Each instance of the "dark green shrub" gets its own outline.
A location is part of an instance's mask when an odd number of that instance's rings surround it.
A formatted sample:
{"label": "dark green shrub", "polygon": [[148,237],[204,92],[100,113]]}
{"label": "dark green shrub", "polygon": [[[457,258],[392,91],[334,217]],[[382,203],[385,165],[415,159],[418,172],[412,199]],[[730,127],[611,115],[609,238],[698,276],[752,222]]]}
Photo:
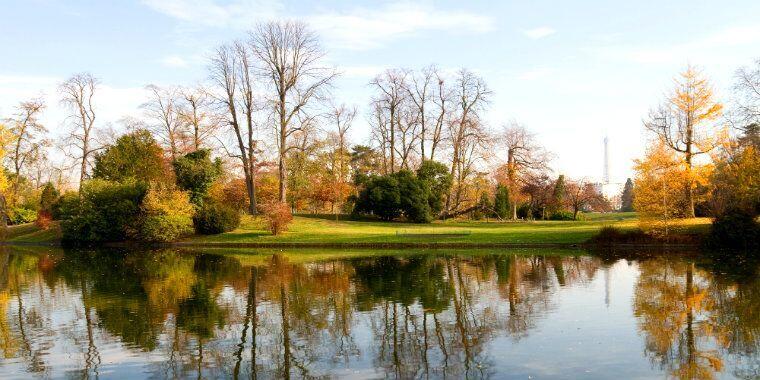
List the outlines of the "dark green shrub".
{"label": "dark green shrub", "polygon": [[51,207],[51,215],[53,220],[57,220],[68,219],[76,212],[78,206],[79,200],[78,194],[74,192],[69,191],[58,197],[54,202]]}
{"label": "dark green shrub", "polygon": [[135,234],[135,230],[140,212],[140,205],[147,191],[147,184],[131,181],[121,183],[98,179],[94,179],[85,182],[82,187],[79,201],[68,204],[69,209],[65,211],[66,215],[61,223],[64,242],[81,243],[87,243],[113,241],[122,241]]}
{"label": "dark green shrub", "polygon": [[214,234],[218,234],[231,231],[238,227],[240,223],[240,215],[238,211],[233,208],[207,198],[197,210],[193,219],[195,230],[198,234],[203,234],[207,235]]}
{"label": "dark green shrub", "polygon": [[358,196],[353,213],[358,216],[362,214],[372,214],[383,220],[389,221],[397,218],[402,214],[401,205],[401,197],[397,179],[394,176],[388,175],[386,176],[371,176],[364,179],[364,187]]}
{"label": "dark green shrub", "polygon": [[563,210],[559,210],[561,211],[556,211],[550,215],[549,220],[562,221],[570,221],[575,220],[575,217],[574,217],[572,212],[567,211]]}
{"label": "dark green shrub", "polygon": [[[407,170],[403,170],[389,175],[381,176],[370,176],[362,179],[363,187],[355,201],[355,205],[352,215],[355,218],[365,215],[373,215],[383,220],[389,221],[404,216],[408,221],[416,223],[430,223],[436,216],[435,208],[442,208],[442,195],[433,192],[433,188],[447,191],[446,179],[441,177],[440,171],[435,168],[426,168],[430,171],[421,179],[412,172]],[[434,163],[427,166],[435,166]],[[439,174],[430,174],[434,172]]]}
{"label": "dark green shrub", "polygon": [[507,219],[511,217],[510,212],[511,211],[509,201],[509,191],[507,187],[503,185],[499,184],[497,187],[494,199],[494,211],[497,217],[501,219]]}
{"label": "dark green shrub", "polygon": [[201,204],[206,196],[212,184],[222,174],[221,163],[219,159],[212,161],[210,157],[210,151],[206,148],[186,154],[185,156],[176,158],[173,163],[177,185],[182,189],[190,192],[190,198],[193,203],[197,205]]}
{"label": "dark green shrub", "polygon": [[[430,183],[419,179],[411,172],[404,170],[395,174],[398,180],[400,196],[400,207],[408,220],[415,223],[430,223],[434,219],[430,205],[431,200],[430,191]],[[432,203],[439,203],[436,199]]]}
{"label": "dark green shrub", "polygon": [[440,214],[444,207],[445,199],[452,185],[453,180],[448,168],[444,164],[430,160],[424,160],[416,172],[417,179],[426,183],[428,190],[428,202],[430,210],[433,216]]}
{"label": "dark green shrub", "polygon": [[760,226],[755,219],[753,213],[743,209],[730,209],[725,212],[717,216],[713,222],[708,240],[708,244],[715,248],[739,248],[744,249],[760,247]]}

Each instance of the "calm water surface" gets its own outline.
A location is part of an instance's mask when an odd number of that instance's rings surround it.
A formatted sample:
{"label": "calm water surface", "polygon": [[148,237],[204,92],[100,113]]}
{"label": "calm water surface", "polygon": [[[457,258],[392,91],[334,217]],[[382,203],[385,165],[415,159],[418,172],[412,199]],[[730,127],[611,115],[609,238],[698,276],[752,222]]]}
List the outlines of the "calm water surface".
{"label": "calm water surface", "polygon": [[756,379],[760,377],[760,280],[756,264],[719,265],[707,260],[670,258],[603,260],[577,252],[509,251],[468,253],[387,253],[312,252],[225,254],[167,250],[149,252],[32,250],[0,249],[0,378],[104,378],[273,378],[338,377],[361,378],[598,378],[733,378]]}

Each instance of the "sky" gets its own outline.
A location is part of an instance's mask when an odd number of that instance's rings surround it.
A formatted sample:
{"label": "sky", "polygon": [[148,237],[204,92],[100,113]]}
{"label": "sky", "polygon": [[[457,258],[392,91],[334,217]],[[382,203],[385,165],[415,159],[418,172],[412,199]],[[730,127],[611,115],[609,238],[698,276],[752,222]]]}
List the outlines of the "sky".
{"label": "sky", "polygon": [[465,67],[481,75],[494,93],[484,118],[495,132],[513,120],[529,128],[556,158],[551,165],[558,174],[600,180],[603,169],[603,138],[608,135],[612,182],[623,182],[632,172],[633,159],[641,155],[647,137],[641,124],[649,109],[657,105],[672,86],[672,79],[689,64],[698,66],[711,80],[718,95],[728,104],[736,70],[760,58],[760,1],[556,1],[408,1],[169,0],[114,1],[0,0],[0,117],[11,116],[18,101],[42,95],[49,105],[42,120],[55,137],[61,135],[65,113],[58,103],[56,85],[74,73],[89,71],[101,80],[102,88],[97,103],[101,127],[128,115],[139,115],[147,84],[190,85],[208,80],[208,59],[215,46],[243,37],[257,22],[275,19],[303,19],[317,32],[327,53],[325,60],[343,73],[332,91],[338,102],[357,105],[361,113],[351,132],[353,142],[365,143],[369,135],[368,104],[372,91],[367,82],[388,67],[418,69],[433,63],[446,72]]}

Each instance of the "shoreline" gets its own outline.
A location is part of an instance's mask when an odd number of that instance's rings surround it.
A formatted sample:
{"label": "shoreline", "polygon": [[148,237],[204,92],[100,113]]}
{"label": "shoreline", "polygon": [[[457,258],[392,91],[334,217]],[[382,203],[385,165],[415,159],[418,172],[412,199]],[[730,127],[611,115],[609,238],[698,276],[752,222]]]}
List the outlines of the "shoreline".
{"label": "shoreline", "polygon": [[[512,249],[537,248],[580,249],[604,249],[617,248],[624,249],[651,248],[670,249],[676,248],[687,249],[697,249],[701,247],[698,243],[664,243],[660,242],[644,243],[607,243],[603,244],[585,243],[515,243],[495,242],[491,243],[449,242],[389,242],[385,243],[369,242],[336,243],[324,242],[266,242],[241,242],[237,243],[229,242],[182,242],[151,244],[143,244],[135,242],[113,242],[85,248],[125,248],[132,247],[155,248],[236,248],[269,249],[285,248],[290,249],[311,249],[316,248],[339,249],[477,249],[491,248]],[[59,242],[21,242],[7,241],[0,242],[0,246],[28,246],[51,247],[65,247]]]}

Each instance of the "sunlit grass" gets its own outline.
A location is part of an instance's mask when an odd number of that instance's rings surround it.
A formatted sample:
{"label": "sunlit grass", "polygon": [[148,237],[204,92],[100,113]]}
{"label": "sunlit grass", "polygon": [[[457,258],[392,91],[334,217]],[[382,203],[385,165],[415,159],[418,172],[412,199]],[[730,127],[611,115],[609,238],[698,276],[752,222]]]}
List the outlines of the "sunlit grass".
{"label": "sunlit grass", "polygon": [[[261,221],[251,217],[244,217],[240,227],[234,231],[224,234],[208,236],[196,236],[186,240],[195,242],[252,243],[352,243],[357,242],[370,243],[409,242],[429,243],[434,242],[473,243],[579,243],[584,242],[594,235],[604,226],[613,226],[622,230],[629,230],[639,228],[635,213],[611,213],[609,214],[588,214],[583,221],[521,221],[517,222],[481,221],[437,221],[431,224],[394,223],[374,221],[336,221],[330,218],[296,216],[289,230],[278,236],[273,236],[263,229]],[[710,221],[706,218],[697,218],[678,222],[679,232],[701,232],[707,229]]]}

